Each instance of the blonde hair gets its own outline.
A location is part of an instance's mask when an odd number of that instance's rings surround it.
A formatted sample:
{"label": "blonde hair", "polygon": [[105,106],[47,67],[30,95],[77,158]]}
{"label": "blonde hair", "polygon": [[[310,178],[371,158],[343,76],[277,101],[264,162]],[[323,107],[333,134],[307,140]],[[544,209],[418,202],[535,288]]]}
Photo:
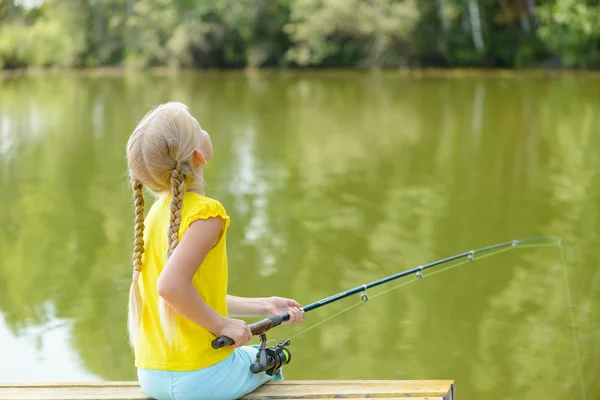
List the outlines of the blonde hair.
{"label": "blonde hair", "polygon": [[[183,196],[190,183],[196,181],[203,184],[201,168],[193,168],[192,160],[195,150],[201,148],[202,130],[198,122],[189,112],[187,106],[181,103],[169,102],[158,106],[146,114],[138,124],[127,143],[127,160],[135,207],[135,221],[133,255],[133,274],[129,297],[128,312],[128,327],[130,346],[134,347],[138,340],[141,320],[141,299],[138,281],[139,276],[142,272],[142,257],[144,253],[144,207],[143,186],[155,195],[170,192],[172,196],[170,207],[170,224],[166,233],[167,249],[166,262],[173,253],[179,242],[178,233],[181,220],[181,212],[183,204]],[[160,323],[166,340],[171,343],[175,335],[175,314],[162,297],[159,296]]]}

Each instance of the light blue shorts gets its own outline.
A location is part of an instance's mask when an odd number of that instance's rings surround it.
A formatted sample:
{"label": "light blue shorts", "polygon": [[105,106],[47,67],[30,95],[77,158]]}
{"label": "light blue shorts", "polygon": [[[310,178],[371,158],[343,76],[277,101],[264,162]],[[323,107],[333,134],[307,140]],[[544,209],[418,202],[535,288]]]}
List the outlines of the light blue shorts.
{"label": "light blue shorts", "polygon": [[263,372],[254,375],[250,370],[250,365],[255,361],[258,350],[256,346],[243,346],[237,349],[226,359],[214,365],[203,369],[191,371],[173,371],[142,369],[138,368],[138,379],[144,393],[154,399],[159,400],[202,400],[206,399],[215,400],[230,400],[237,399],[251,392],[268,381],[273,380],[283,380],[282,374],[270,376]]}

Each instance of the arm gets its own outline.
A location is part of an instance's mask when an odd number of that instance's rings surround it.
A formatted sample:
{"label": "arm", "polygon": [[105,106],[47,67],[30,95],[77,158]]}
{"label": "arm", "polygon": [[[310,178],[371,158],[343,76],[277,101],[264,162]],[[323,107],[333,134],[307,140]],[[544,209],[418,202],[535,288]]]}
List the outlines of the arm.
{"label": "arm", "polygon": [[227,301],[228,313],[233,316],[243,317],[248,316],[267,316],[267,298],[247,298],[234,296],[227,294]]}
{"label": "arm", "polygon": [[245,322],[224,317],[218,313],[204,301],[192,283],[192,278],[210,250],[218,242],[223,222],[221,218],[211,218],[204,220],[198,220],[192,223],[163,269],[158,279],[158,293],[168,304],[172,308],[181,315],[211,332],[216,336],[227,335],[235,341],[235,347],[245,344],[251,338],[251,334]]}
{"label": "arm", "polygon": [[287,313],[291,316],[287,324],[304,322],[305,312],[298,309],[302,306],[297,301],[280,297],[258,298],[247,298],[227,295],[228,312],[232,315],[241,316],[262,316],[269,317]]}

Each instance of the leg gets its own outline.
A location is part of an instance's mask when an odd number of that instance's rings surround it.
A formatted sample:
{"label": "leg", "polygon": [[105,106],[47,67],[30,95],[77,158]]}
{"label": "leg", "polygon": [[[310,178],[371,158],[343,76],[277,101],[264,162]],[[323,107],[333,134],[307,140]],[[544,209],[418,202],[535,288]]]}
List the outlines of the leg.
{"label": "leg", "polygon": [[174,400],[172,393],[172,374],[170,371],[166,371],[146,369],[138,369],[138,379],[141,387],[145,394],[155,400]]}
{"label": "leg", "polygon": [[231,400],[240,398],[267,382],[274,379],[283,379],[280,377],[272,377],[263,372],[258,374],[253,374],[250,370],[250,366],[255,360],[258,349],[250,346],[245,346],[235,349],[234,353],[226,359],[215,365],[198,371],[178,372],[174,375],[173,386],[174,400],[198,400],[202,399],[221,400]]}

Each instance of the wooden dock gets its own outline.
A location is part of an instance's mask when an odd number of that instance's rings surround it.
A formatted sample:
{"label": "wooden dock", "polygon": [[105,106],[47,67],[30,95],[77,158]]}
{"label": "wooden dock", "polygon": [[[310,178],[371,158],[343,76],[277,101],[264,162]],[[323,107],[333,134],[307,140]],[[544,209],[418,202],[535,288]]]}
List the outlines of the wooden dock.
{"label": "wooden dock", "polygon": [[[360,381],[342,381],[322,380],[302,381],[283,381],[269,382],[243,398],[247,399],[308,399],[319,400],[335,398],[340,399],[368,399],[375,398],[398,399],[410,398],[414,400],[456,400],[454,380],[413,380],[409,381],[395,380]],[[143,392],[137,382],[96,382],[92,383],[20,384],[0,384],[0,400],[146,400],[150,399]]]}

